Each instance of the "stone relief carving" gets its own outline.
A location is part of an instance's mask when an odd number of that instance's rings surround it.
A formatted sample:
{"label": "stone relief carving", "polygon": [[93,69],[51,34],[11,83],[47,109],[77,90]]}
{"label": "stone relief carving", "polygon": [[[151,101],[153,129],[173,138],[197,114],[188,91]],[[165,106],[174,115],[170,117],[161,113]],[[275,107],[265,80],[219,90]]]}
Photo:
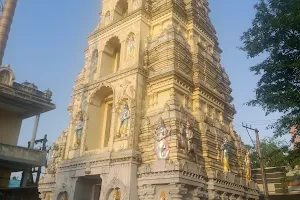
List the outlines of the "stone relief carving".
{"label": "stone relief carving", "polygon": [[251,164],[250,153],[248,150],[245,156],[244,163],[244,168],[246,180],[249,180],[247,181],[251,180]]}
{"label": "stone relief carving", "polygon": [[194,135],[193,126],[195,122],[192,124],[188,119],[185,126],[183,125],[181,125],[180,131],[180,135],[178,141],[178,147],[181,149],[185,150],[186,153],[195,153],[195,145],[193,141]]}
{"label": "stone relief carving", "polygon": [[95,74],[96,74],[98,65],[98,50],[96,50],[98,49],[94,50],[91,60],[90,69],[90,78],[92,79]]}
{"label": "stone relief carving", "polygon": [[86,165],[85,173],[86,175],[90,175],[91,173],[91,164],[89,161]]}
{"label": "stone relief carving", "polygon": [[129,103],[133,104],[133,103],[135,99],[135,91],[134,86],[131,81],[130,81],[126,79],[124,80],[123,80],[119,86],[120,86],[120,88],[117,95],[117,104],[119,104],[122,100],[127,98],[130,102]]}
{"label": "stone relief carving", "polygon": [[111,20],[111,16],[110,11],[107,11],[105,15],[104,21],[105,25],[106,26],[110,24]]}
{"label": "stone relief carving", "polygon": [[127,39],[127,60],[129,60],[135,57],[136,44],[135,39],[135,35],[132,33],[130,33]]}
{"label": "stone relief carving", "polygon": [[113,196],[113,200],[120,200],[121,199],[121,195],[119,189],[115,189],[114,192]]}
{"label": "stone relief carving", "polygon": [[162,118],[160,118],[160,119],[154,133],[155,141],[155,151],[157,159],[161,160],[165,160],[169,158],[169,146],[168,142],[167,137],[169,137],[171,133],[171,127],[167,127],[164,122]]}
{"label": "stone relief carving", "polygon": [[60,200],[68,200],[68,195],[65,191],[65,194],[64,192],[60,198]]}
{"label": "stone relief carving", "polygon": [[160,193],[160,197],[159,200],[167,200],[166,197],[166,193],[164,191]]}
{"label": "stone relief carving", "polygon": [[64,131],[55,143],[50,147],[49,154],[49,158],[47,162],[47,164],[46,173],[53,176],[56,174],[57,166],[58,162],[62,160],[63,159],[66,142],[67,135],[68,131]]}
{"label": "stone relief carving", "polygon": [[225,172],[230,172],[229,156],[229,145],[227,139],[225,139],[223,143],[221,148],[222,150],[222,160],[224,169],[222,170]]}
{"label": "stone relief carving", "polygon": [[139,0],[133,0],[133,10],[136,10],[139,6]]}
{"label": "stone relief carving", "polygon": [[110,191],[115,190],[119,190],[120,192],[120,198],[122,194],[122,199],[127,200],[129,200],[129,190],[128,186],[125,186],[124,183],[114,176],[110,183],[101,191],[101,196],[103,196],[105,200],[107,199],[110,192]]}
{"label": "stone relief carving", "polygon": [[76,124],[75,131],[76,135],[76,139],[75,146],[76,147],[80,146],[82,134],[83,132],[84,122],[82,114],[79,114]]}
{"label": "stone relief carving", "polygon": [[119,138],[121,137],[125,137],[128,136],[129,126],[130,117],[130,113],[128,105],[125,101],[122,106],[122,109],[119,117],[120,117],[121,124],[120,125],[119,130],[116,136]]}

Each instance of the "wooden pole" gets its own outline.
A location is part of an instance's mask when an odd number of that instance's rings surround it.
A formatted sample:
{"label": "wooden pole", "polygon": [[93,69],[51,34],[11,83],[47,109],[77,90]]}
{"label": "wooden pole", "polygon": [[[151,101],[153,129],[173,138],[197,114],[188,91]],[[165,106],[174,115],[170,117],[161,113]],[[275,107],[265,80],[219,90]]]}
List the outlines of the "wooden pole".
{"label": "wooden pole", "polygon": [[263,162],[263,160],[260,144],[259,133],[258,129],[255,129],[257,149],[258,154],[259,158],[260,165],[262,178],[264,191],[265,199],[265,200],[269,200],[268,186],[267,181],[265,170]]}

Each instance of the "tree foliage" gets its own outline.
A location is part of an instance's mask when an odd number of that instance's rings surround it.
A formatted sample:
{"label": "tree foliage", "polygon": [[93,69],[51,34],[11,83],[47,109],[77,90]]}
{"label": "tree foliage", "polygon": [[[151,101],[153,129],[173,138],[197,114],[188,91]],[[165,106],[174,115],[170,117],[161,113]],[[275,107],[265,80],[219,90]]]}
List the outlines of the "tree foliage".
{"label": "tree foliage", "polygon": [[[260,106],[265,110],[267,114],[274,112],[280,112],[284,114],[273,124],[270,127],[274,129],[275,136],[279,136],[288,133],[291,126],[296,125],[300,125],[300,12],[300,0],[260,0],[255,6],[256,14],[252,23],[252,27],[242,34],[241,39],[243,43],[241,49],[245,51],[249,57],[253,58],[262,54],[267,54],[267,59],[249,69],[257,75],[261,75],[255,90],[256,94],[256,98],[247,103],[248,105],[255,106]],[[300,130],[300,126],[297,129]]]}
{"label": "tree foliage", "polygon": [[[293,150],[289,149],[289,144],[273,137],[271,138],[264,138],[261,142],[261,150],[263,158],[263,163],[265,167],[280,167],[284,166],[292,168],[296,167],[295,166],[300,164],[300,149],[297,149]],[[260,168],[260,166],[258,154],[255,147],[246,144],[246,148],[250,151],[251,165],[252,169],[259,168]]]}
{"label": "tree foliage", "polygon": [[[289,151],[288,146],[286,143],[280,141],[275,139],[276,138],[266,138],[261,141],[261,150],[265,167],[272,167],[287,166],[289,165],[287,156]],[[260,168],[259,158],[256,149],[252,146],[247,145],[246,148],[250,151],[251,163],[251,167],[254,168]]]}

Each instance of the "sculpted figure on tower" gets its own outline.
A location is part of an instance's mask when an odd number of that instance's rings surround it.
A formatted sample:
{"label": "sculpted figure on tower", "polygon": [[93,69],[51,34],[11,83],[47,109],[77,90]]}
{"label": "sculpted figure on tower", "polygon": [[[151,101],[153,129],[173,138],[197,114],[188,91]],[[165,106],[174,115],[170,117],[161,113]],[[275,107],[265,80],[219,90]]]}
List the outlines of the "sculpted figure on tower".
{"label": "sculpted figure on tower", "polygon": [[221,148],[223,152],[222,154],[224,155],[222,155],[223,161],[223,167],[224,167],[223,171],[226,172],[230,172],[229,156],[229,145],[227,139],[225,139],[223,145],[222,143],[222,148]]}
{"label": "sculpted figure on tower", "polygon": [[169,137],[171,132],[171,128],[166,126],[162,118],[160,118],[154,134],[155,138],[155,151],[157,159],[162,160],[168,159],[169,155],[169,146],[168,142],[167,137]]}
{"label": "sculpted figure on tower", "polygon": [[120,114],[120,120],[121,122],[120,127],[118,132],[117,137],[126,137],[128,134],[128,129],[130,117],[130,112],[127,104],[125,103],[124,102],[121,113]]}
{"label": "sculpted figure on tower", "polygon": [[244,162],[245,172],[246,181],[247,180],[251,180],[251,162],[250,153],[251,152],[247,151]]}

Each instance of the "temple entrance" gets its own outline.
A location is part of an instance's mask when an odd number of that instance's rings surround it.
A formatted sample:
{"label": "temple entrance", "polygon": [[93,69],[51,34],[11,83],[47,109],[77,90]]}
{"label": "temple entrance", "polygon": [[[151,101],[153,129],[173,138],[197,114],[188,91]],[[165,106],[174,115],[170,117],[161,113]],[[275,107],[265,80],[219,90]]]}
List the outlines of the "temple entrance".
{"label": "temple entrance", "polygon": [[74,200],[99,200],[100,196],[102,179],[101,180],[100,175],[91,175],[93,176],[89,176],[81,177],[77,180],[75,189]]}

